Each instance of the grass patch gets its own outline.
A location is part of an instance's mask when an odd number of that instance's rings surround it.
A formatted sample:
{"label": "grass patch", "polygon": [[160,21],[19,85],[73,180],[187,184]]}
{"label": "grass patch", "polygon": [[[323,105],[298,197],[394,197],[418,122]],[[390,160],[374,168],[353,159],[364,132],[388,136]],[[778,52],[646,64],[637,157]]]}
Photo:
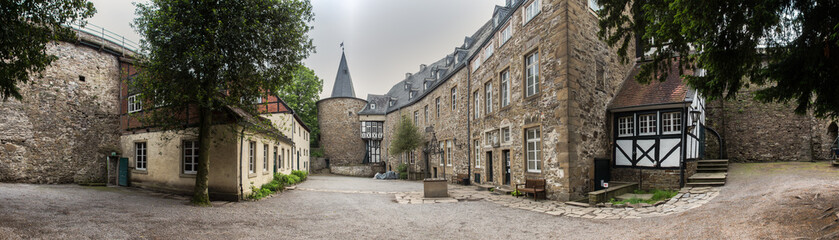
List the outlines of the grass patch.
{"label": "grass patch", "polygon": [[624,200],[618,200],[612,199],[609,201],[613,204],[635,204],[642,203],[653,204],[659,201],[666,200],[675,196],[679,192],[672,190],[660,190],[654,189],[649,191],[639,190],[635,190],[634,193],[637,194],[654,194],[651,198],[646,200],[638,198],[632,198]]}

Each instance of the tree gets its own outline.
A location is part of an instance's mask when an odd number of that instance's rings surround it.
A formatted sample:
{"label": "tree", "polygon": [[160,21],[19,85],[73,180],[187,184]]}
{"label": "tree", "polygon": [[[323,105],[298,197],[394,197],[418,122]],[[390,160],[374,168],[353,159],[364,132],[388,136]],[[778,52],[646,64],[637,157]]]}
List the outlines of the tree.
{"label": "tree", "polygon": [[323,81],[315,75],[314,71],[304,66],[301,66],[294,71],[292,81],[288,84],[283,86],[278,93],[278,96],[297,112],[303,121],[310,129],[310,138],[310,146],[318,142],[317,137],[319,133],[319,129],[317,117],[317,106],[316,104],[319,99],[319,94],[323,88]]}
{"label": "tree", "polygon": [[396,131],[394,135],[393,140],[390,145],[390,150],[391,154],[397,155],[414,150],[419,147],[425,145],[425,139],[422,132],[420,130],[407,116],[403,115],[398,123]]}
{"label": "tree", "polygon": [[765,102],[782,102],[795,101],[797,105],[795,112],[801,114],[811,111],[818,117],[837,117],[839,113],[839,13],[839,1],[785,0],[759,1],[729,0],[636,1],[626,0],[596,0],[603,8],[598,12],[600,29],[599,36],[611,46],[618,46],[618,52],[624,62],[627,58],[628,45],[637,37],[642,54],[653,50],[647,58],[650,64],[644,64],[636,80],[642,83],[647,83],[654,79],[665,80],[670,65],[678,63],[680,70],[701,68],[707,72],[704,76],[685,76],[688,84],[710,99],[719,98],[733,98],[741,88],[756,85],[763,88],[755,93],[756,99]]}
{"label": "tree", "polygon": [[211,1],[153,0],[147,4],[138,4],[134,26],[143,37],[142,48],[146,55],[139,60],[140,74],[131,85],[140,90],[144,101],[151,106],[166,106],[146,112],[149,120],[162,126],[177,126],[177,116],[189,107],[198,109],[200,117],[198,129],[199,153],[195,188],[192,203],[200,205],[209,205],[207,188],[209,163],[210,129],[213,122],[213,112],[221,110],[228,106],[235,106],[256,115],[256,107],[251,104],[255,99],[277,91],[290,80],[293,72],[314,48],[306,33],[310,28],[309,23],[313,18],[310,2],[306,0],[257,0]]}
{"label": "tree", "polygon": [[75,39],[75,33],[65,24],[74,23],[81,25],[86,24],[85,19],[93,16],[96,12],[93,4],[85,0],[35,1],[5,0],[0,3],[0,43],[0,98],[6,100],[10,97],[21,99],[20,90],[17,84],[27,82],[31,73],[36,73],[41,77],[40,73],[58,57],[46,53],[46,44],[52,41]]}

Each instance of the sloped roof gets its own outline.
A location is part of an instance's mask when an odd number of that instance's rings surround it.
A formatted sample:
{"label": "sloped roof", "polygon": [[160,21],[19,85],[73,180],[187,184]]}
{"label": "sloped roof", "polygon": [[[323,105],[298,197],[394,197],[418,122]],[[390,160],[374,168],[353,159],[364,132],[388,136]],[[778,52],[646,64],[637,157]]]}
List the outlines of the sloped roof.
{"label": "sloped roof", "polygon": [[[609,108],[612,109],[653,105],[657,105],[673,103],[682,103],[690,100],[693,90],[688,87],[679,73],[678,65],[675,65],[671,68],[667,78],[664,82],[654,80],[648,84],[644,84],[638,83],[635,79],[636,75],[640,73],[640,65],[634,65],[619,91],[612,101]],[[687,69],[682,73],[685,75],[692,75],[693,71]]]}
{"label": "sloped roof", "polygon": [[229,106],[224,107],[238,119],[244,123],[249,124],[254,126],[253,131],[275,137],[281,141],[289,143],[293,143],[291,139],[283,134],[281,131],[271,124],[269,124],[270,120],[268,120],[260,116],[255,116],[250,114],[246,111],[240,108],[233,106]]}
{"label": "sloped roof", "polygon": [[355,94],[350,73],[348,67],[345,54],[343,52],[339,65],[332,91],[331,97],[350,97],[355,98]]}
{"label": "sloped roof", "polygon": [[[391,99],[389,96],[368,94],[367,99],[367,103],[362,110],[357,113],[360,115],[385,115],[387,109],[388,103]],[[373,109],[371,108],[371,104],[375,104],[377,108]]]}

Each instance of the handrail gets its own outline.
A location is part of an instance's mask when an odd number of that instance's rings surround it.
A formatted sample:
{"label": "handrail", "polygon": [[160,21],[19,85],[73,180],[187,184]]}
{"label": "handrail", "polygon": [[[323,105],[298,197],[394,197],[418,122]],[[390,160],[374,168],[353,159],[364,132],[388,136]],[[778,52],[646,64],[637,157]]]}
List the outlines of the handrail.
{"label": "handrail", "polygon": [[[134,53],[139,53],[140,49],[140,44],[129,39],[127,39],[123,36],[114,32],[108,30],[103,27],[94,24],[88,23],[83,26],[81,26],[75,23],[71,23],[67,25],[67,26],[75,30],[83,32],[100,38]],[[122,54],[125,55],[124,51]],[[102,44],[104,45],[104,41]]]}

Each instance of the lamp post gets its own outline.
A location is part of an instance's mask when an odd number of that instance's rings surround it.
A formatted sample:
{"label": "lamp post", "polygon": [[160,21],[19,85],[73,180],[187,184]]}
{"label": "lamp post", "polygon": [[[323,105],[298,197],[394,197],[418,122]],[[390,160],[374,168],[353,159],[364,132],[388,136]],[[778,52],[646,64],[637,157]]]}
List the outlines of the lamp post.
{"label": "lamp post", "polygon": [[691,121],[689,127],[688,132],[692,132],[695,127],[698,126],[699,120],[699,119],[701,116],[701,111],[696,110],[692,110],[688,113],[690,113]]}

